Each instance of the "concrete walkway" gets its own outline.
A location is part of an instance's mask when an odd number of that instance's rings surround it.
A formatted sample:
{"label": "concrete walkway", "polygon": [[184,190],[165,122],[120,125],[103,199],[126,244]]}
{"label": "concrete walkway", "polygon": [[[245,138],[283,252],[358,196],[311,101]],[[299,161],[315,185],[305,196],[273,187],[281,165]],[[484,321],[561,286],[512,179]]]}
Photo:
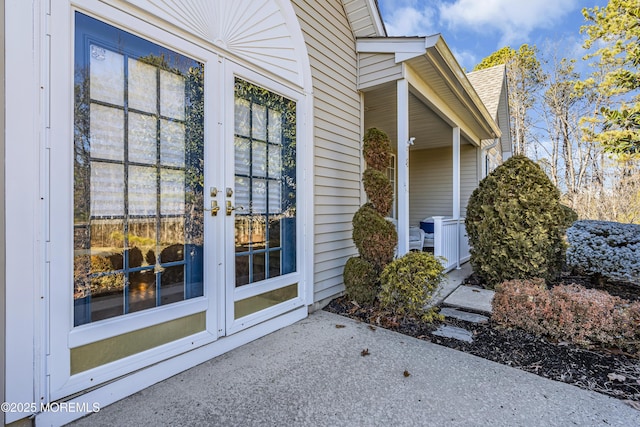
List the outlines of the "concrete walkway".
{"label": "concrete walkway", "polygon": [[[478,358],[468,354],[378,328],[373,331],[368,325],[319,310],[308,318],[155,385],[74,423],[78,426],[388,426],[631,426],[640,425],[640,413],[621,401]],[[361,355],[366,348],[369,355]]]}

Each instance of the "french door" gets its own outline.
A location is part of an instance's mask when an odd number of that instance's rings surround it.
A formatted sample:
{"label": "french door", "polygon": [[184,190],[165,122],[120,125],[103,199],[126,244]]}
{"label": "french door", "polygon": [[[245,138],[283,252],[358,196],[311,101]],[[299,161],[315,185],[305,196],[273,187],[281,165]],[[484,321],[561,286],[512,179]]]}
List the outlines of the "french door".
{"label": "french door", "polygon": [[227,235],[233,237],[226,240],[226,332],[232,333],[302,305],[303,301],[298,257],[300,245],[300,223],[297,216],[298,185],[299,177],[297,139],[300,124],[298,94],[258,74],[229,61],[226,66],[226,88],[234,88],[228,94],[227,122],[234,125],[227,130],[226,138],[229,154],[225,176],[229,187],[224,200],[228,222],[226,226]]}
{"label": "french door", "polygon": [[[157,35],[154,40],[131,33],[80,11],[74,12],[70,28],[74,28],[73,114],[52,113],[52,120],[73,122],[73,132],[65,135],[65,126],[52,127],[51,182],[51,223],[72,224],[72,229],[61,227],[51,231],[52,241],[62,250],[53,252],[51,262],[47,373],[50,377],[50,397],[55,400],[205,345],[305,305],[300,270],[301,233],[298,218],[298,149],[300,94],[226,58],[151,27],[138,25]],[[52,73],[64,74],[64,67],[53,68]]]}

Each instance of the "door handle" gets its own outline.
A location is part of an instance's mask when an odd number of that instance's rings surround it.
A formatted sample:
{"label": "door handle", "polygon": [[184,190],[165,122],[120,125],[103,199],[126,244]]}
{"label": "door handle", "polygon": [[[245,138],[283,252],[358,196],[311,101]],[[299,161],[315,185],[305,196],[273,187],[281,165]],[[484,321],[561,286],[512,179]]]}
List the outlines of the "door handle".
{"label": "door handle", "polygon": [[232,206],[231,201],[227,201],[226,204],[226,215],[229,216],[232,214],[232,211],[237,210],[244,210],[244,207],[242,206],[238,206],[236,207]]}
{"label": "door handle", "polygon": [[217,214],[220,209],[219,205],[218,207],[218,203],[216,200],[212,200],[211,203],[211,209],[204,208],[206,209],[203,210],[210,211],[211,211],[211,216],[217,216]]}

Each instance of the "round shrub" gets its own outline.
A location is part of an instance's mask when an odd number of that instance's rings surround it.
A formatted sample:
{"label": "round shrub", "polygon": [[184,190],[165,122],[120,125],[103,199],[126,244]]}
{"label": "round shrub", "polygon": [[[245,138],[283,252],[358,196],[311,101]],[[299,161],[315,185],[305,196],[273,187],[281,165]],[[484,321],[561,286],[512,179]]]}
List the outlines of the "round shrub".
{"label": "round shrub", "polygon": [[385,132],[375,128],[371,128],[366,131],[363,140],[363,154],[368,167],[379,171],[384,172],[389,165],[391,148],[389,138]]}
{"label": "round shrub", "polygon": [[425,305],[429,303],[444,277],[442,264],[430,253],[422,252],[411,252],[396,260],[386,266],[381,276],[381,290],[378,296],[381,306],[401,315],[407,315],[429,321],[440,317],[433,308],[425,309]]}
{"label": "round shrub", "polygon": [[343,276],[346,289],[346,293],[349,298],[360,304],[370,304],[374,302],[375,298],[379,291],[379,277],[372,264],[359,257],[352,257],[347,262],[345,266]]}
{"label": "round shrub", "polygon": [[395,247],[397,243],[397,233],[393,224],[386,220],[373,208],[371,204],[367,203],[360,208],[354,215],[353,220],[353,239],[358,250],[362,258],[372,264],[378,273],[393,259]]}
{"label": "round shrub", "polygon": [[385,173],[369,168],[363,173],[363,182],[365,191],[369,201],[380,215],[385,216],[390,212],[393,201],[393,190],[392,185]]}
{"label": "round shrub", "polygon": [[589,275],[595,283],[609,280],[614,280],[640,284],[640,224],[627,224],[607,221],[581,220],[574,223],[566,232],[569,245],[567,253],[567,265],[578,273]]}
{"label": "round shrub", "polygon": [[471,248],[471,263],[475,272],[491,287],[505,280],[539,277],[551,280],[558,274],[564,261],[565,243],[563,238],[570,214],[565,211],[559,201],[560,195],[558,190],[539,166],[524,156],[514,156],[506,161],[480,182],[469,200],[465,222]]}

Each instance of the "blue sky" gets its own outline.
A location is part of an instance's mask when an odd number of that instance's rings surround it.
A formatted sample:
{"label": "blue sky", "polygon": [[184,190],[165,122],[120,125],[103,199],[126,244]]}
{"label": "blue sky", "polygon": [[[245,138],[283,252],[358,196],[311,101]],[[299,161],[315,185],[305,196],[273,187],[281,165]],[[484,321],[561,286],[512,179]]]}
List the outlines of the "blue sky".
{"label": "blue sky", "polygon": [[505,46],[510,46],[515,49],[525,43],[536,46],[542,50],[549,50],[551,45],[562,56],[580,58],[584,53],[581,48],[583,35],[579,33],[580,26],[585,23],[581,10],[585,7],[602,6],[607,5],[607,0],[378,0],[379,5],[388,35],[407,36],[418,35],[422,36],[441,33],[462,67],[469,71],[485,57]]}

